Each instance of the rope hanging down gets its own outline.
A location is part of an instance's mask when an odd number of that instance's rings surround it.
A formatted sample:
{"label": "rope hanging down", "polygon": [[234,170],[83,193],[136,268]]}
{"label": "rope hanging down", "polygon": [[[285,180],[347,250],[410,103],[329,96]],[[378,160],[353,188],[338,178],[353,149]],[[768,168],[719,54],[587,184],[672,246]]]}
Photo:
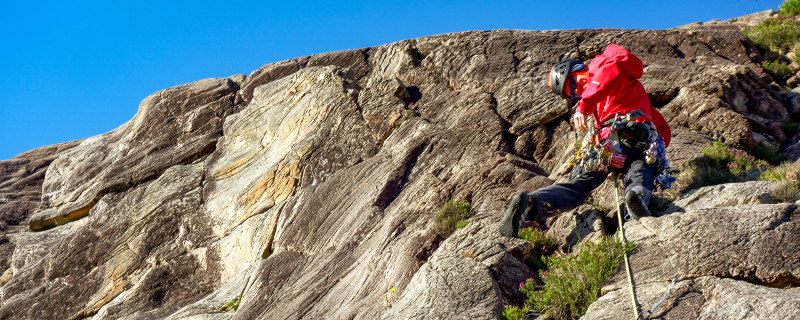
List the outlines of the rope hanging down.
{"label": "rope hanging down", "polygon": [[[635,287],[633,281],[630,265],[628,258],[628,254],[626,253],[623,255],[625,264],[627,277],[630,290],[635,319],[639,320],[640,318],[636,296]],[[619,199],[618,176],[615,172],[612,174],[614,182],[616,199],[617,209],[617,213],[619,228],[620,239],[624,246],[626,245],[626,241],[624,233],[623,221],[621,213],[621,208]]]}
{"label": "rope hanging down", "polygon": [[[674,277],[671,282],[668,290],[656,304],[649,310],[642,310],[640,314],[638,303],[636,296],[635,287],[627,253],[623,255],[625,264],[626,271],[632,302],[634,313],[634,319],[639,320],[646,320],[653,315],[653,313],[670,295],[676,283],[682,280],[685,277]],[[626,246],[626,239],[624,234],[623,219],[621,213],[621,208],[619,199],[618,176],[617,174],[612,174],[614,182],[617,207],[617,214],[620,231],[619,231],[621,243]]]}

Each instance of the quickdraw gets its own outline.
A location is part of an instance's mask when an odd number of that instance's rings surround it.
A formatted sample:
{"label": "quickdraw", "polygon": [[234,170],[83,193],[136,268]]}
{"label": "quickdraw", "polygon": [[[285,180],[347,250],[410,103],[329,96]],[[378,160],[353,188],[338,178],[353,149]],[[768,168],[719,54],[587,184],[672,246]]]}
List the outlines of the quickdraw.
{"label": "quickdraw", "polygon": [[649,125],[650,129],[650,134],[648,138],[648,146],[644,153],[647,165],[654,163],[658,174],[655,183],[663,189],[669,189],[676,180],[671,174],[670,162],[666,157],[666,148],[663,137],[659,135],[654,123],[650,121],[639,122],[630,113],[624,116],[616,115],[611,125],[596,132],[592,125],[583,140],[581,146],[569,163],[573,167],[572,177],[589,172],[598,171],[608,172],[608,167],[620,168],[624,165],[626,158],[622,153],[622,147],[620,143],[619,131],[629,122],[634,121]]}

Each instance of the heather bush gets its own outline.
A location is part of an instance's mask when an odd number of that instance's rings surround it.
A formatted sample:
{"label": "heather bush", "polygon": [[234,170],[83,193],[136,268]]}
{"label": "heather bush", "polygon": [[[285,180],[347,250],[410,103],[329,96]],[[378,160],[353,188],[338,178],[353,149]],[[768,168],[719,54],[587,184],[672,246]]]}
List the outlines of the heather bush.
{"label": "heather bush", "polygon": [[552,319],[576,319],[585,314],[589,305],[598,299],[601,286],[605,280],[616,272],[616,268],[622,261],[624,255],[630,253],[636,246],[632,244],[624,245],[611,235],[596,243],[586,242],[575,252],[568,254],[556,254],[544,257],[547,269],[539,273],[544,285],[544,289],[538,290],[532,281],[521,283],[520,291],[528,296],[526,307],[544,313]]}

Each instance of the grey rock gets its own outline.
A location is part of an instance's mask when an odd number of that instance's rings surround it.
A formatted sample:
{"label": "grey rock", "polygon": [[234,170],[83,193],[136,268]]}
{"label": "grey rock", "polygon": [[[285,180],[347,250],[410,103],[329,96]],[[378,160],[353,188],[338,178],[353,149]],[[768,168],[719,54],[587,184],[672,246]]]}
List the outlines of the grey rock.
{"label": "grey rock", "polygon": [[600,212],[590,205],[583,205],[571,211],[562,214],[550,227],[550,231],[553,231],[558,242],[559,246],[567,246],[576,250],[580,243],[587,241],[597,242],[607,235],[605,225],[603,222],[604,213]]}
{"label": "grey rock", "polygon": [[139,110],[132,120],[111,132],[84,140],[76,147],[62,155],[51,164],[43,185],[42,200],[39,210],[32,216],[28,223],[31,230],[38,231],[64,224],[85,217],[91,209],[106,193],[125,189],[156,178],[162,172],[172,165],[187,163],[213,151],[218,138],[222,135],[222,121],[232,110],[234,93],[237,87],[236,82],[240,77],[208,79],[164,90],[148,97],[140,104]]}
{"label": "grey rock", "polygon": [[[675,275],[693,278],[707,276],[746,280],[751,283],[773,287],[795,286],[800,283],[800,266],[796,262],[800,253],[793,249],[800,241],[796,231],[799,227],[795,204],[760,204],[695,210],[682,213],[678,212],[657,218],[647,217],[625,225],[627,240],[638,243],[638,248],[629,258],[636,282],[642,284],[669,280]],[[606,292],[627,287],[624,271],[611,278],[601,291]]]}
{"label": "grey rock", "polygon": [[[765,287],[742,281],[711,276],[705,276],[692,279],[688,279],[678,282],[669,298],[657,309],[653,311],[652,319],[798,319],[797,311],[800,306],[800,295],[797,291]],[[606,294],[588,308],[586,315],[579,319],[583,320],[618,319],[633,318],[634,314],[628,288],[624,290],[616,290]],[[656,282],[638,285],[636,291],[639,302],[649,310],[668,289],[669,282]]]}
{"label": "grey rock", "polygon": [[[503,305],[510,303],[503,297],[510,296],[515,298],[517,305],[527,299],[518,292],[518,284],[534,277],[533,272],[518,261],[530,259],[533,250],[530,243],[522,240],[506,238],[499,235],[494,224],[472,223],[465,228],[459,230],[444,242],[427,263],[417,272],[403,292],[380,319],[438,319],[442,318],[465,319],[495,319],[502,313]],[[520,259],[515,258],[511,254],[516,254]]]}
{"label": "grey rock", "polygon": [[775,181],[752,181],[741,183],[731,183],[705,187],[689,191],[679,197],[667,208],[661,214],[667,214],[675,212],[685,212],[695,210],[717,208],[753,204],[770,204],[779,203],[773,197],[773,193],[783,183]]}

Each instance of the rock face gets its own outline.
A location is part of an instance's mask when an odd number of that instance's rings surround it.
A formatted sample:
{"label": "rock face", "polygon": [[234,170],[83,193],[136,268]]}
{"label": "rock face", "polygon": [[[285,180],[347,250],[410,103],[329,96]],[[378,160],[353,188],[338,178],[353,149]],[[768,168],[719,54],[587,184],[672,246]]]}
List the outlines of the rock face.
{"label": "rock face", "polygon": [[[560,59],[595,56],[613,41],[637,54],[646,63],[644,83],[653,104],[661,109],[676,133],[669,152],[676,166],[700,155],[699,149],[714,139],[738,148],[753,148],[757,139],[778,143],[787,139],[778,124],[792,114],[783,96],[772,89],[754,45],[735,28],[723,25],[686,27],[673,31],[652,30],[488,31],[455,33],[407,40],[382,46],[315,55],[269,64],[247,76],[203,80],[157,92],[143,101],[134,119],[109,133],[79,141],[39,149],[0,163],[0,215],[1,319],[497,319],[505,306],[523,302],[518,283],[535,276],[524,263],[533,254],[529,242],[501,237],[496,229],[511,195],[518,190],[534,190],[560,180],[578,137],[568,122],[570,105],[552,95],[546,85],[549,68]],[[782,297],[783,287],[799,285],[795,206],[780,204],[710,209],[706,207],[750,204],[754,201],[708,202],[709,192],[697,190],[695,205],[677,203],[673,214],[632,224],[631,231],[643,248],[633,255],[638,282],[658,287],[678,270],[692,277],[691,283],[682,281],[678,289],[717,298],[707,304],[730,313],[761,291],[771,298],[764,305],[796,306]],[[470,202],[476,211],[468,226],[444,240],[435,231],[434,215],[449,198]],[[554,222],[566,235],[577,228],[581,237],[607,229],[598,213],[585,211]],[[597,200],[606,205],[611,204],[609,184],[599,190]],[[623,310],[625,306],[605,305],[603,298],[591,310]],[[673,302],[685,314],[710,311]],[[615,282],[608,285],[607,297],[621,292]],[[705,228],[715,228],[714,237],[704,237]],[[693,241],[697,246],[683,247],[680,241]]]}
{"label": "rock face", "polygon": [[[655,313],[653,317],[672,318],[724,319],[737,318],[768,319],[796,319],[800,298],[795,291],[786,289],[800,285],[800,251],[795,250],[800,243],[798,219],[800,212],[795,204],[778,204],[774,205],[754,205],[701,209],[668,215],[660,218],[645,218],[626,226],[628,238],[639,245],[630,259],[636,282],[638,301],[648,309],[664,294],[671,276],[687,277],[677,285],[674,292]],[[624,272],[619,272],[602,290],[606,295],[591,306],[582,319],[620,319],[632,314],[627,282]]]}

